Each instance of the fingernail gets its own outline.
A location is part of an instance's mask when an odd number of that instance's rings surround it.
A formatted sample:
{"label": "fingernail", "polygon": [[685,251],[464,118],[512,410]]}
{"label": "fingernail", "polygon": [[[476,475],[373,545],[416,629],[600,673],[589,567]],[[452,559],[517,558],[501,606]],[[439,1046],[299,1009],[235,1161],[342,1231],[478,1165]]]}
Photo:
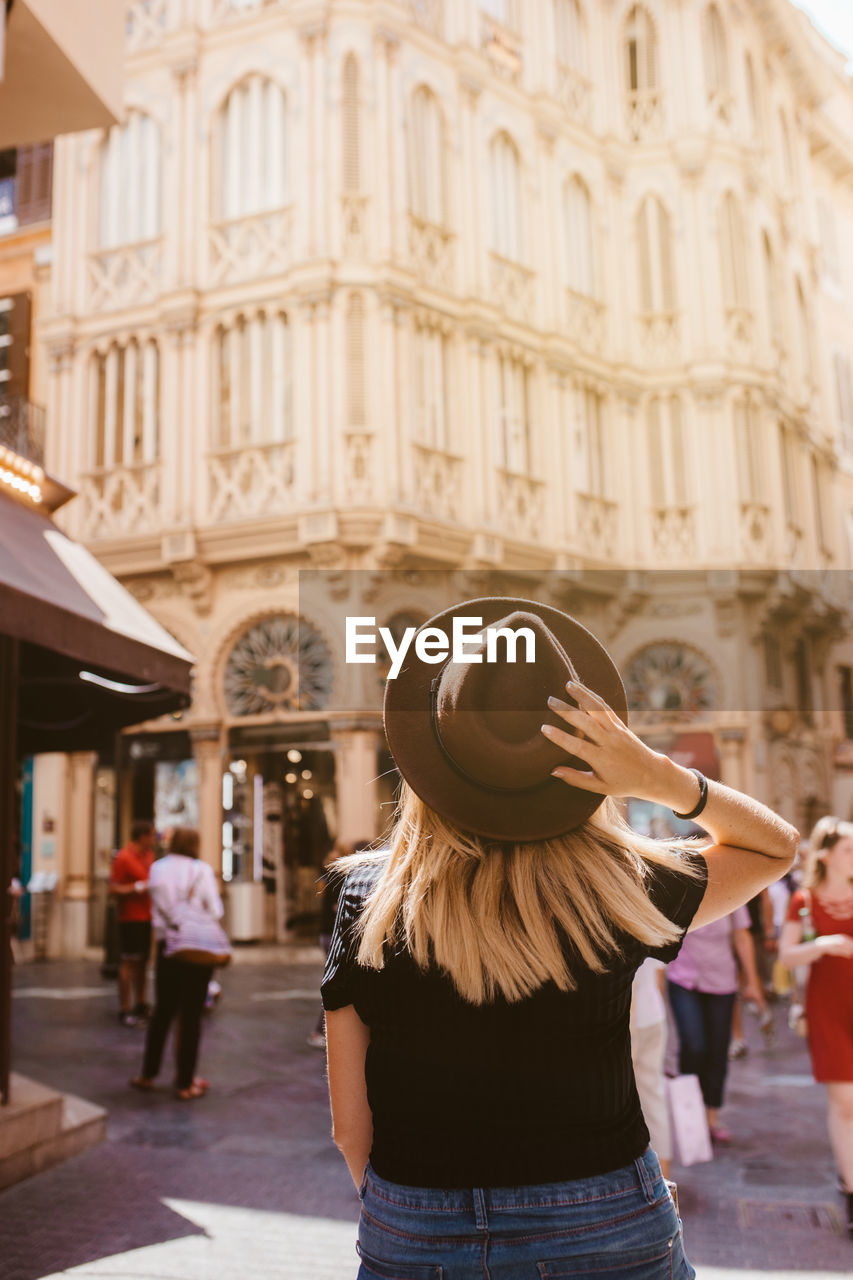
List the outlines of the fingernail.
{"label": "fingernail", "polygon": [[547,704],[551,707],[559,705],[559,700],[553,695],[548,697]]}
{"label": "fingernail", "polygon": [[549,736],[554,732],[553,727],[547,724],[541,724],[540,730],[544,735]]}
{"label": "fingernail", "polygon": [[566,687],[567,689],[571,689],[579,686],[577,681],[571,680],[567,682]]}

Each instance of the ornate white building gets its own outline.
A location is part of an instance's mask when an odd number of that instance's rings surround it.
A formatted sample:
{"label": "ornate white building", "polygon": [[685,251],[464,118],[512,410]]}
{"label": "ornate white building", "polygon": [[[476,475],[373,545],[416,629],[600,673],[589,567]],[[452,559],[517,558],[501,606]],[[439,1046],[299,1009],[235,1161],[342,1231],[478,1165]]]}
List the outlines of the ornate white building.
{"label": "ornate white building", "polygon": [[[654,737],[768,799],[803,827],[828,806],[850,808],[851,788],[836,767],[853,732],[852,652],[843,632],[853,533],[853,90],[842,59],[787,0],[133,0],[128,4],[126,118],[121,127],[63,138],[56,150],[51,313],[40,329],[49,354],[48,450],[51,469],[79,490],[68,524],[199,659],[192,713],[129,742],[122,819],[173,799],[195,764],[205,853],[232,878],[277,877],[279,917],[308,909],[328,831],[352,839],[375,834],[386,763],[375,697],[344,697],[341,653],[321,606],[296,629],[299,568],[399,570],[392,583],[370,585],[379,620],[425,617],[440,594],[425,571],[466,570],[471,591],[518,584],[567,604],[603,635],[626,672],[640,723]],[[281,831],[290,878],[283,899]],[[293,662],[302,653],[300,703]]]}

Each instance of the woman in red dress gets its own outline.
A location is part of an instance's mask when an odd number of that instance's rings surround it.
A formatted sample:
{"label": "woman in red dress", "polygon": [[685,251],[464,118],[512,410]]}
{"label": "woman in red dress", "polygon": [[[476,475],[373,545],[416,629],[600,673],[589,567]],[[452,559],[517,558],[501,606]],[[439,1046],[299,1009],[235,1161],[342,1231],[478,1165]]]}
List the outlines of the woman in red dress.
{"label": "woman in red dress", "polygon": [[808,966],[806,1001],[808,1040],[814,1078],[827,1087],[829,1136],[846,1194],[848,1231],[853,1237],[853,824],[833,818],[821,818],[812,834],[802,888],[792,895],[780,940],[780,958],[789,968]]}

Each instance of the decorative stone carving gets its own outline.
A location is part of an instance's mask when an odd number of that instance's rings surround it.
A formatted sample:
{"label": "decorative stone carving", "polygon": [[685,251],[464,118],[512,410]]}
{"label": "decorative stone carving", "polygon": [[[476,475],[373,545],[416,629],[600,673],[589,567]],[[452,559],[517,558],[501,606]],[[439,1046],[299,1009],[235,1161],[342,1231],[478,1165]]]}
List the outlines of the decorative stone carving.
{"label": "decorative stone carving", "polygon": [[175,581],[181,591],[191,602],[197,614],[205,617],[211,610],[213,597],[214,575],[210,567],[197,560],[172,564],[171,571]]}
{"label": "decorative stone carving", "polygon": [[232,716],[254,715],[277,710],[315,710],[328,705],[333,683],[332,655],[325,639],[307,620],[288,614],[275,614],[252,625],[235,643],[227,660],[224,675],[225,704]]}
{"label": "decorative stone carving", "polygon": [[718,701],[718,691],[715,677],[708,659],[697,650],[681,643],[665,641],[648,645],[635,654],[623,672],[630,709],[646,719],[683,721],[699,719],[713,711]]}
{"label": "decorative stone carving", "polygon": [[208,246],[208,278],[211,286],[280,274],[288,269],[292,262],[292,235],[293,213],[291,207],[217,222],[210,226]]}

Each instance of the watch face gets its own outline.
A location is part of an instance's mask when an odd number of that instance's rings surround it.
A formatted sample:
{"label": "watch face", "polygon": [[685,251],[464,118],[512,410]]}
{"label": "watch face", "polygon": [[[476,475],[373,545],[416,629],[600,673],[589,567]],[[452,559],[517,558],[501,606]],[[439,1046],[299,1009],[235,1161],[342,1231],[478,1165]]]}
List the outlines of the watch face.
{"label": "watch face", "polygon": [[714,676],[707,662],[701,654],[684,645],[663,642],[648,646],[635,655],[626,670],[625,682],[629,705],[632,712],[647,719],[666,719],[688,720],[698,718],[712,710],[716,703],[716,692]]}

